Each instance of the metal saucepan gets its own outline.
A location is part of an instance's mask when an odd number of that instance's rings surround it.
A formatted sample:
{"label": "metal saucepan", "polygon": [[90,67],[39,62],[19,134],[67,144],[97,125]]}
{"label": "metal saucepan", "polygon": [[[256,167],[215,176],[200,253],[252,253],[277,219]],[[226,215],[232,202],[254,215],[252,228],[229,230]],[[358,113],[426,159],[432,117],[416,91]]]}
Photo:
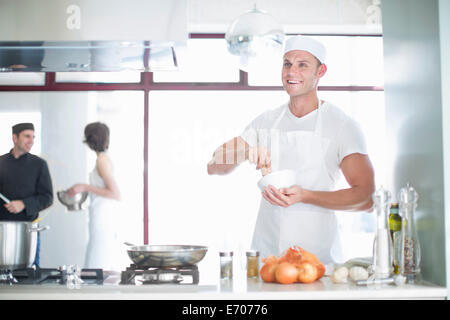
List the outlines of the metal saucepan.
{"label": "metal saucepan", "polygon": [[124,243],[130,247],[127,251],[128,255],[135,265],[142,267],[181,267],[196,264],[203,259],[207,252],[208,248],[205,246],[181,245],[148,245],[138,246],[128,243]]}
{"label": "metal saucepan", "polygon": [[1,221],[0,226],[0,270],[10,270],[23,269],[29,267],[33,264],[35,258],[37,246],[37,233],[50,228],[47,226],[40,227],[36,224],[31,222],[13,221]]}

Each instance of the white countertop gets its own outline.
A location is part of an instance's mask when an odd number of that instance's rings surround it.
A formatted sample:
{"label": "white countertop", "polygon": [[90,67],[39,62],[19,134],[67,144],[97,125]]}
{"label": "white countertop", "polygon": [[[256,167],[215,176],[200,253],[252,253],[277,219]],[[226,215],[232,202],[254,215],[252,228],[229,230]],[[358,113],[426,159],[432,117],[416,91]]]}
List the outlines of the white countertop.
{"label": "white countertop", "polygon": [[445,299],[447,294],[447,288],[426,283],[416,284],[409,284],[399,287],[389,284],[366,286],[357,286],[353,283],[341,284],[334,284],[329,277],[325,276],[318,281],[310,284],[303,284],[299,283],[288,285],[284,285],[272,283],[265,283],[259,279],[235,278],[231,280],[218,280],[214,283],[185,284],[122,285],[118,284],[120,277],[117,273],[106,279],[103,285],[83,285],[78,289],[70,289],[65,286],[45,284],[39,285],[0,285],[0,300],[20,300],[24,299],[43,300],[76,300],[80,299],[87,300],[93,299],[100,300],[125,300],[129,299],[136,300],[317,300],[340,299]]}

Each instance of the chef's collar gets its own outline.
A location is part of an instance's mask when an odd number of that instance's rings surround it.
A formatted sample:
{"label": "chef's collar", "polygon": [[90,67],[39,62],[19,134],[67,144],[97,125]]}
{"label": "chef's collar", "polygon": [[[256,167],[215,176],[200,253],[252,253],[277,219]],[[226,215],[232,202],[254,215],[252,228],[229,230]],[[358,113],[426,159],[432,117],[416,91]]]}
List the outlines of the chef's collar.
{"label": "chef's collar", "polygon": [[293,115],[288,103],[287,109],[288,107],[287,113],[288,117],[296,121],[301,122],[306,120],[304,119],[308,119],[315,116],[317,114],[318,110],[318,108],[317,108],[312,111],[301,117],[297,117],[294,113]]}
{"label": "chef's collar", "polygon": [[12,159],[17,160],[26,158],[29,154],[29,152],[27,152],[23,154],[17,158],[14,157],[13,152],[12,154],[13,149],[11,149],[9,153],[9,155]]}

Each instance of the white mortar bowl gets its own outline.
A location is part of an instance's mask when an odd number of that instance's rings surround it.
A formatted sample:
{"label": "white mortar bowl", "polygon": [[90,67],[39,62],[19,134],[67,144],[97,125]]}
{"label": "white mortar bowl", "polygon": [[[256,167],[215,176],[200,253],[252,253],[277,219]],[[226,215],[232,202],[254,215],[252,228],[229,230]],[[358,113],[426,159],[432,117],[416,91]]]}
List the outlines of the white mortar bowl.
{"label": "white mortar bowl", "polygon": [[275,171],[265,176],[259,180],[257,184],[261,191],[264,191],[264,187],[271,185],[278,189],[290,187],[296,184],[296,172],[293,170],[278,170],[280,171]]}

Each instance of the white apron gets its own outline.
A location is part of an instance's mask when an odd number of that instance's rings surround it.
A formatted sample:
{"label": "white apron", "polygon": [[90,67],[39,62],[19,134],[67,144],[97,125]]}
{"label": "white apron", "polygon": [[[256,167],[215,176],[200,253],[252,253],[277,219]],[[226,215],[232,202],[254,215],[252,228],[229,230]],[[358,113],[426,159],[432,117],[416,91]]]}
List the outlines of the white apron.
{"label": "white apron", "polygon": [[[85,259],[85,268],[102,268],[106,270],[120,270],[119,260],[118,256],[122,247],[119,241],[118,232],[118,221],[119,217],[118,212],[118,201],[106,198],[90,193],[89,222],[89,237]],[[90,184],[104,189],[105,185],[96,168],[90,174]]]}
{"label": "white apron", "polygon": [[[298,245],[314,254],[325,264],[342,260],[342,255],[339,242],[337,221],[334,211],[309,204],[297,203],[286,208],[272,205],[262,197],[251,248],[258,250],[263,258],[269,255],[280,255],[291,246]],[[281,132],[275,129],[287,111],[290,106],[286,105],[272,127],[272,148],[274,144],[273,134],[274,130],[277,136],[277,147],[279,153],[277,158],[278,170],[288,169],[295,170],[297,174],[296,181],[299,186],[308,190],[323,191],[331,191],[334,187],[334,181],[328,172],[325,163],[325,155],[330,141],[322,136],[322,107],[318,108],[316,122],[314,131],[297,131]],[[272,150],[272,156],[277,150]]]}

